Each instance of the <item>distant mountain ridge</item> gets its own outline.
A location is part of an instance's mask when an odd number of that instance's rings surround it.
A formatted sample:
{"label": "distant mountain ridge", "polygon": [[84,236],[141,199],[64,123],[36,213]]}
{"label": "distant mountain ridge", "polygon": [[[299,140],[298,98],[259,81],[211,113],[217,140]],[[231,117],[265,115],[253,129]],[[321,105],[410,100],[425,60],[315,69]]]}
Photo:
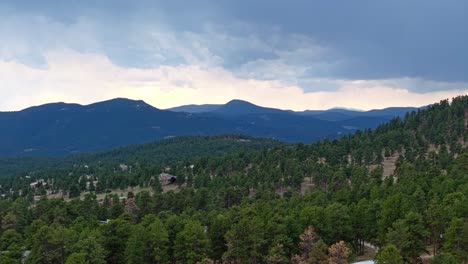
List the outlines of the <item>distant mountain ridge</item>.
{"label": "distant mountain ridge", "polygon": [[394,117],[398,116],[403,117],[408,112],[419,110],[415,107],[392,107],[381,109],[375,109],[366,111],[355,109],[336,107],[326,110],[310,110],[300,111],[284,110],[259,106],[243,100],[235,99],[225,104],[185,105],[167,109],[166,110],[177,112],[214,114],[219,115],[234,116],[239,115],[262,114],[270,114],[274,113],[278,114],[285,113],[295,113],[299,115],[309,116],[313,116],[321,120],[336,121],[356,118],[357,117]]}
{"label": "distant mountain ridge", "polygon": [[0,112],[0,156],[60,156],[85,152],[100,151],[127,145],[144,143],[180,135],[195,135],[243,134],[249,136],[271,138],[288,142],[312,142],[326,137],[333,138],[353,132],[357,129],[373,128],[382,123],[417,108],[388,109],[363,112],[355,112],[341,109],[322,111],[296,112],[259,106],[242,100],[233,100],[224,105],[204,107],[212,111],[197,113],[198,105],[192,113],[171,111],[158,109],[140,100],[131,100],[123,98],[116,99],[85,105],[62,103],[54,103],[37,106],[14,112]]}
{"label": "distant mountain ridge", "polygon": [[189,105],[184,105],[167,109],[165,110],[167,110],[175,112],[180,112],[195,113],[199,113],[210,112],[215,110],[222,106],[223,105],[217,104],[205,104],[199,105],[195,104],[191,104]]}

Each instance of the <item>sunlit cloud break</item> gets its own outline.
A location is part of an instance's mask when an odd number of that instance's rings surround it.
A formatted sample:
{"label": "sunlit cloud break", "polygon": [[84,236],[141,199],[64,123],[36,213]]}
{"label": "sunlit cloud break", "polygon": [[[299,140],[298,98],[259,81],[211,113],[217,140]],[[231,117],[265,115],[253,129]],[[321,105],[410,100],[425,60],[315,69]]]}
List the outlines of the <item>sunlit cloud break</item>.
{"label": "sunlit cloud break", "polygon": [[[90,53],[81,53],[69,50],[58,51],[45,54],[47,67],[36,68],[13,60],[0,62],[0,78],[4,87],[8,87],[9,93],[4,93],[0,101],[3,110],[18,110],[33,105],[61,101],[87,104],[117,97],[124,97],[134,99],[143,99],[157,108],[166,108],[186,104],[225,103],[234,98],[247,100],[260,105],[295,110],[318,109],[326,109],[337,106],[364,109],[376,109],[393,106],[423,106],[445,98],[450,98],[460,94],[468,94],[468,85],[457,89],[420,93],[412,92],[405,88],[396,86],[399,80],[363,81],[330,80],[339,88],[333,91],[305,92],[301,87],[276,80],[261,80],[250,78],[242,78],[221,67],[200,66],[196,65],[163,66],[152,68],[129,68],[119,66],[113,63],[105,55]],[[402,84],[411,82],[406,78]]]}

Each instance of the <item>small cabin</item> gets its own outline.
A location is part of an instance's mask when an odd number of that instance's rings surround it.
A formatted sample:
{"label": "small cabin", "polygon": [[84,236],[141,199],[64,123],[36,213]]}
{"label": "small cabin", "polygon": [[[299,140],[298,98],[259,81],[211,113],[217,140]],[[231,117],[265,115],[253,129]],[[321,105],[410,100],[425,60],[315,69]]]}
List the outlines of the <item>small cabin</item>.
{"label": "small cabin", "polygon": [[167,185],[174,184],[177,180],[177,176],[172,175],[167,173],[161,173],[159,176],[159,180],[162,186],[163,185]]}

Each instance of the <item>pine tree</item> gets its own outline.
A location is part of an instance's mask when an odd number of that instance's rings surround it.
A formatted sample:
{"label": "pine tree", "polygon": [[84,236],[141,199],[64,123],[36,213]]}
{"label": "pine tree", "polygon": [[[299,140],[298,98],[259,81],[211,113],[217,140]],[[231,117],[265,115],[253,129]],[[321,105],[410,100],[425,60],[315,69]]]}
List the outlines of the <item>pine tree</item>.
{"label": "pine tree", "polygon": [[103,243],[102,235],[97,231],[93,231],[91,232],[83,232],[79,241],[74,245],[73,250],[74,252],[78,252],[84,255],[87,264],[104,264],[106,263],[105,259],[107,252],[102,245]]}
{"label": "pine tree", "polygon": [[406,215],[404,219],[400,219],[393,224],[392,227],[387,234],[387,242],[397,246],[405,260],[411,261],[415,261],[419,257],[421,253],[426,252],[425,238],[429,236],[429,232],[425,228],[422,218],[422,216],[413,212],[411,212]]}
{"label": "pine tree", "polygon": [[189,220],[185,225],[182,231],[177,234],[174,246],[174,254],[178,261],[183,263],[192,264],[196,263],[201,260],[207,255],[209,246],[209,241],[206,234],[205,229],[200,222],[193,220]]}
{"label": "pine tree", "polygon": [[300,236],[300,240],[299,245],[301,251],[300,255],[293,256],[293,262],[296,263],[305,263],[305,262],[308,258],[311,251],[314,245],[316,239],[316,235],[313,227],[312,226],[308,226]]}
{"label": "pine tree", "polygon": [[168,253],[169,236],[165,226],[159,219],[155,219],[146,229],[146,235],[148,238],[149,247],[151,251],[152,259],[158,263],[166,263],[169,258]]}
{"label": "pine tree", "polygon": [[276,244],[270,249],[267,258],[267,262],[270,264],[283,264],[288,263],[288,260],[282,244]]}
{"label": "pine tree", "polygon": [[460,218],[453,218],[450,224],[445,233],[445,240],[443,246],[443,251],[452,255],[462,262],[468,262],[468,221]]}
{"label": "pine tree", "polygon": [[318,240],[314,245],[311,251],[308,256],[307,263],[320,264],[327,264],[328,262],[328,246],[322,241],[324,240]]}
{"label": "pine tree", "polygon": [[300,241],[299,245],[302,250],[302,254],[303,256],[307,256],[312,249],[314,245],[316,238],[316,236],[314,228],[311,226],[309,226],[300,237]]}
{"label": "pine tree", "polygon": [[350,253],[350,251],[346,246],[344,241],[340,241],[332,245],[329,249],[329,264],[347,264],[348,262],[348,257]]}
{"label": "pine tree", "polygon": [[403,263],[403,259],[400,254],[400,251],[393,245],[391,244],[379,250],[376,256],[375,260],[377,264],[401,264]]}
{"label": "pine tree", "polygon": [[127,243],[125,251],[125,259],[127,264],[137,264],[145,262],[145,246],[146,248],[145,241],[145,235],[146,233],[144,229],[141,225],[137,225],[132,228],[132,231]]}

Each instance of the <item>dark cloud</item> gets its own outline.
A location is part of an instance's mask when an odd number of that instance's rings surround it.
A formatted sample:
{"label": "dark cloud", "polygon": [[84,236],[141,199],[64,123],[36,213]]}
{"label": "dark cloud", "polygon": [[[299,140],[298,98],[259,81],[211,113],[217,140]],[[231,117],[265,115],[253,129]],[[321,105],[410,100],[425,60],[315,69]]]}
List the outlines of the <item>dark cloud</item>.
{"label": "dark cloud", "polygon": [[303,34],[315,39],[321,44],[335,50],[346,61],[333,74],[337,77],[365,79],[383,78],[416,77],[445,81],[467,81],[468,57],[468,36],[468,1],[407,1],[401,0],[381,1],[277,1],[257,0],[259,1],[242,1],[245,5],[233,0],[227,9],[233,18],[255,24],[277,25],[285,31]]}
{"label": "dark cloud", "polygon": [[[447,82],[468,82],[468,52],[468,1],[439,1],[429,0],[411,1],[403,0],[381,1],[337,1],[323,0],[319,1],[299,0],[282,1],[266,0],[217,0],[183,1],[179,0],[165,1],[129,1],[115,0],[101,1],[34,1],[18,0],[4,6],[11,9],[43,14],[65,23],[73,23],[78,17],[89,16],[101,23],[101,37],[108,54],[121,64],[138,65],[137,59],[143,65],[151,65],[153,49],[139,46],[137,40],[131,43],[125,39],[119,47],[118,37],[127,34],[137,39],[141,30],[148,32],[155,26],[179,36],[187,32],[194,32],[198,37],[175,37],[175,41],[198,41],[199,46],[190,44],[186,48],[195,50],[202,46],[208,49],[203,56],[220,56],[223,66],[235,71],[241,71],[244,65],[261,60],[265,65],[292,64],[295,68],[299,67],[300,78],[370,79],[415,78]],[[282,58],[280,53],[299,49],[291,37],[296,35],[306,37],[315,46],[323,48],[328,52],[297,59]],[[187,57],[168,55],[154,63],[183,62]],[[261,45],[250,47],[248,41],[259,41]],[[326,64],[326,69],[316,66]],[[171,51],[162,49],[162,53]]]}

